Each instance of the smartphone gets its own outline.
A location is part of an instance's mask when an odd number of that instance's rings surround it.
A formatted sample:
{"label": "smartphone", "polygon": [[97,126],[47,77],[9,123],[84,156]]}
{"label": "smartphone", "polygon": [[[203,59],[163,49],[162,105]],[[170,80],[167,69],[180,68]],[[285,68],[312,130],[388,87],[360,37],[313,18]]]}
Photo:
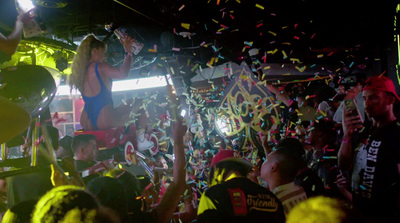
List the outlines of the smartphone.
{"label": "smartphone", "polygon": [[363,119],[361,114],[354,99],[345,99],[344,102],[344,111],[349,112],[354,116],[359,116],[359,117],[362,123],[363,121]]}

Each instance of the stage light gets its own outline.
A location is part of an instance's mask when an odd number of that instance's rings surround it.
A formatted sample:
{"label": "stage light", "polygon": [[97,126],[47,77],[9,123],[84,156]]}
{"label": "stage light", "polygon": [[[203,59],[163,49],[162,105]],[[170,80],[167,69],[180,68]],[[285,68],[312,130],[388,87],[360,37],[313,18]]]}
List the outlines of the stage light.
{"label": "stage light", "polygon": [[[126,80],[116,81],[113,82],[113,87],[112,92],[118,92],[125,91],[138,90],[152,88],[163,87],[167,86],[166,81],[164,76],[160,76],[158,77],[152,77]],[[70,87],[67,85],[60,85],[57,90],[57,96],[61,96],[80,95],[80,91],[72,91],[72,95],[70,92]],[[167,78],[169,78],[169,75],[167,75]]]}
{"label": "stage light", "polygon": [[216,117],[215,125],[216,123],[217,130],[225,136],[226,136],[226,132],[228,132],[228,125],[225,119],[223,119],[218,117],[217,119]]}
{"label": "stage light", "polygon": [[182,117],[186,117],[185,116],[187,112],[185,109],[182,109],[180,114]]}
{"label": "stage light", "polygon": [[[156,77],[152,77],[144,78],[127,80],[115,81],[113,83],[113,92],[127,91],[132,90],[137,90],[151,88],[162,87],[167,86],[166,81],[164,76],[154,76]],[[169,75],[167,75],[167,78],[169,78]]]}
{"label": "stage light", "polygon": [[18,9],[22,11],[24,13],[30,11],[35,8],[35,6],[32,1],[33,0],[15,0],[17,1],[17,5]]}

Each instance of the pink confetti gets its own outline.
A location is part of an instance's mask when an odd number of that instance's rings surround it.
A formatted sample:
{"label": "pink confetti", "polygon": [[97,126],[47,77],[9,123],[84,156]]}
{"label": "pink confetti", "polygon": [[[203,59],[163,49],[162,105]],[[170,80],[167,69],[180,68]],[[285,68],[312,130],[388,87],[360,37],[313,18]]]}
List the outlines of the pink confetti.
{"label": "pink confetti", "polygon": [[36,146],[38,146],[42,141],[43,143],[44,136],[43,134],[34,144]]}

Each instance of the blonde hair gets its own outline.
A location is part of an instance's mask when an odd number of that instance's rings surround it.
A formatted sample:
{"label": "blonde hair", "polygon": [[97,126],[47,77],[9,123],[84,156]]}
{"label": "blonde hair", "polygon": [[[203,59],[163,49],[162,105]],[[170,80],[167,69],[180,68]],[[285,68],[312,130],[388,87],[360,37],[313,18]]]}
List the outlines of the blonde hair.
{"label": "blonde hair", "polygon": [[286,223],[296,223],[300,222],[305,223],[347,223],[354,222],[350,211],[340,200],[333,198],[322,196],[316,196],[318,197],[313,197],[298,204],[290,211],[286,219]]}
{"label": "blonde hair", "polygon": [[85,36],[77,50],[77,53],[74,57],[71,67],[72,72],[69,76],[67,82],[71,89],[71,92],[74,88],[83,93],[83,88],[85,79],[87,74],[87,67],[91,58],[91,53],[92,49],[102,48],[106,48],[106,44],[98,39],[92,34],[88,34],[90,35]]}
{"label": "blonde hair", "polygon": [[[33,212],[31,222],[34,223],[45,222],[45,223],[68,222],[79,222],[81,221],[63,221],[66,217],[70,218],[74,218],[79,217],[88,220],[93,219],[100,206],[97,202],[96,198],[88,192],[77,186],[71,185],[61,185],[63,186],[54,187],[39,199]],[[90,222],[82,220],[82,222]]]}

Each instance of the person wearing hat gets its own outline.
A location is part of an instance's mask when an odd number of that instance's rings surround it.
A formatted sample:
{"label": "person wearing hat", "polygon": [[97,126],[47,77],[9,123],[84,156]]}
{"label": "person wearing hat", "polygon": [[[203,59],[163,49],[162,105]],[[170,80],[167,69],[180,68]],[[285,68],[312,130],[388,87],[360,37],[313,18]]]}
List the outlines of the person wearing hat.
{"label": "person wearing hat", "polygon": [[342,171],[351,173],[351,183],[353,208],[360,212],[366,217],[374,222],[400,222],[400,132],[400,122],[397,120],[393,111],[393,105],[400,100],[399,96],[396,94],[394,85],[391,79],[384,76],[373,76],[366,80],[362,93],[364,100],[365,112],[372,122],[370,126],[366,123],[362,124],[359,116],[353,114],[349,111],[344,112],[343,117],[343,137],[340,149],[338,155],[338,162],[339,166]]}
{"label": "person wearing hat", "polygon": [[208,184],[209,188],[205,191],[201,197],[198,209],[198,217],[197,222],[285,222],[285,216],[282,204],[276,196],[270,191],[247,178],[247,174],[253,169],[251,163],[244,159],[235,156],[234,151],[230,150],[223,150],[216,154],[211,163],[210,168],[209,180]]}

